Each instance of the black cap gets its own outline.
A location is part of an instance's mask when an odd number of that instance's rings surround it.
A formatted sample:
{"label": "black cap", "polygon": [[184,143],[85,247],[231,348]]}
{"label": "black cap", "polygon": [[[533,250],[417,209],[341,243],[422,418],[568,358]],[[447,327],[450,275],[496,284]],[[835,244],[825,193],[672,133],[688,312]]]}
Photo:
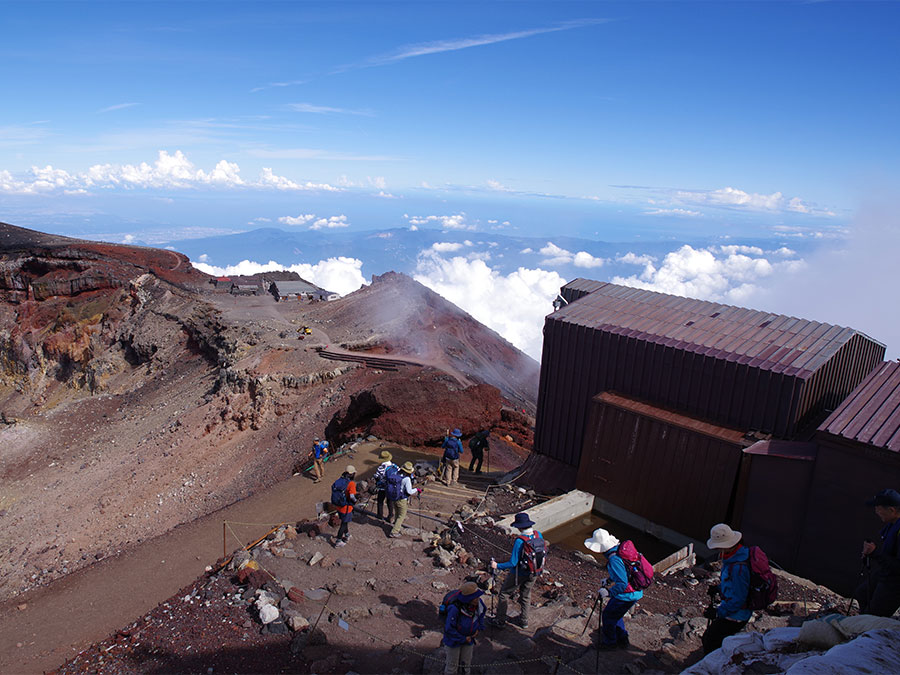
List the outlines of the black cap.
{"label": "black cap", "polygon": [[900,494],[897,490],[891,489],[886,489],[876,494],[874,498],[866,501],[866,506],[888,506],[900,508]]}

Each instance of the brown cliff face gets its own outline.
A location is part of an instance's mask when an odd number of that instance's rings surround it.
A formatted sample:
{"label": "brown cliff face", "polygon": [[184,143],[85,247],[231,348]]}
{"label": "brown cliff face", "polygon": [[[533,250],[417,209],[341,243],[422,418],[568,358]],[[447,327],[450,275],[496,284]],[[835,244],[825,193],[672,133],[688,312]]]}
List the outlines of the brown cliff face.
{"label": "brown cliff face", "polygon": [[[72,571],[110,553],[208,513],[282,479],[306,459],[313,438],[329,429],[335,441],[368,432],[399,443],[424,444],[436,441],[449,428],[513,430],[500,408],[535,409],[538,365],[457,308],[403,275],[387,275],[349,297],[329,303],[274,302],[272,296],[233,296],[217,290],[182,255],[168,251],[77,241],[0,224],[0,482],[0,535],[6,555],[0,566],[0,599]],[[320,357],[315,346],[343,344],[357,350],[418,359],[393,373]],[[521,416],[512,434],[516,443],[528,445],[528,416]],[[299,326],[310,326],[312,335],[298,334]]]}

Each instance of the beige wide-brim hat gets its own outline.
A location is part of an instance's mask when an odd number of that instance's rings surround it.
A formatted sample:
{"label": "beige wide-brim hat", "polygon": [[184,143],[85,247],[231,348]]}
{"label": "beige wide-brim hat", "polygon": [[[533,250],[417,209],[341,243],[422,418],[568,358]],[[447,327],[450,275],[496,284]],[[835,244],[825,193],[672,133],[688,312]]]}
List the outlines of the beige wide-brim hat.
{"label": "beige wide-brim hat", "polygon": [[412,474],[415,470],[413,465],[411,462],[407,461],[400,467],[399,471],[408,474]]}
{"label": "beige wide-brim hat", "polygon": [[734,530],[726,524],[720,523],[712,527],[710,531],[710,537],[707,543],[707,547],[711,549],[728,549],[733,547],[741,541],[742,533]]}
{"label": "beige wide-brim hat", "polygon": [[349,474],[355,474],[356,470],[355,466],[351,465],[347,465],[345,472]]}
{"label": "beige wide-brim hat", "polygon": [[380,459],[383,461],[391,461],[392,459],[392,455],[389,451],[385,450],[383,450],[380,454]]}
{"label": "beige wide-brim hat", "polygon": [[614,536],[604,529],[601,528],[594,531],[592,537],[584,541],[585,547],[594,552],[603,553],[614,547],[619,545],[619,540]]}

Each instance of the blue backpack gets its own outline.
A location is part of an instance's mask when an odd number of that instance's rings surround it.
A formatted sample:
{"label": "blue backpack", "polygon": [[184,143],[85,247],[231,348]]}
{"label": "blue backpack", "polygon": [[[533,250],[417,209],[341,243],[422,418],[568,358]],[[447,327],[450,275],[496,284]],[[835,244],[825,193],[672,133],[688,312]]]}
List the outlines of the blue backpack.
{"label": "blue backpack", "polygon": [[349,485],[350,480],[342,476],[335,481],[332,486],[331,504],[338,507],[348,506],[348,501],[346,491]]}
{"label": "blue backpack", "polygon": [[399,501],[407,497],[403,492],[402,485],[404,476],[395,467],[392,473],[388,473],[386,470],[385,477],[386,492],[387,498],[391,501]]}
{"label": "blue backpack", "polygon": [[442,447],[445,448],[444,457],[449,460],[458,460],[462,452],[462,447],[460,442],[454,437],[449,438],[445,437],[444,442]]}

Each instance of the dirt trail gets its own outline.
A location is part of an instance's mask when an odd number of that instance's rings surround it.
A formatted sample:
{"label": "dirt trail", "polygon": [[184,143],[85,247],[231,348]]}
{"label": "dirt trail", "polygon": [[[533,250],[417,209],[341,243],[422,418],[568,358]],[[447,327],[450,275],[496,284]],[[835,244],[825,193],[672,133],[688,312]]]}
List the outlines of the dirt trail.
{"label": "dirt trail", "polygon": [[[314,486],[308,477],[296,476],[247,499],[148,541],[114,558],[110,558],[0,606],[0,673],[39,673],[58,666],[81,650],[141,616],[202,574],[206,565],[211,564],[223,554],[223,521],[252,524],[230,526],[241,542],[229,533],[228,552],[265,534],[269,524],[292,522],[315,513],[315,502],[329,499],[330,478],[336,478],[340,467],[347,463],[346,457],[326,465],[326,480]],[[357,448],[353,461],[362,474],[375,469],[380,443],[363,443]],[[26,610],[17,608],[27,603]]]}

